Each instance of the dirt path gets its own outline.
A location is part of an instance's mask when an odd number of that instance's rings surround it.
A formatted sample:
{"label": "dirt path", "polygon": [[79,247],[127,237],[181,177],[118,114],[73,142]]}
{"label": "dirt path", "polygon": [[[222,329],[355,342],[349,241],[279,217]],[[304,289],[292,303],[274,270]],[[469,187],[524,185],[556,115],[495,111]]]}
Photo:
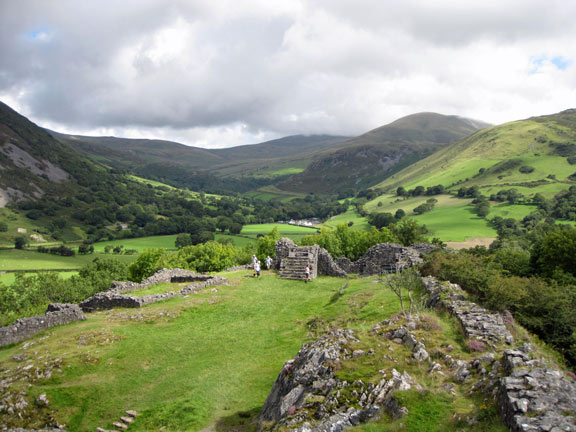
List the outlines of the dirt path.
{"label": "dirt path", "polygon": [[456,250],[474,247],[475,246],[482,246],[489,247],[490,245],[497,238],[488,237],[490,238],[471,238],[464,242],[446,242],[447,246],[451,248]]}

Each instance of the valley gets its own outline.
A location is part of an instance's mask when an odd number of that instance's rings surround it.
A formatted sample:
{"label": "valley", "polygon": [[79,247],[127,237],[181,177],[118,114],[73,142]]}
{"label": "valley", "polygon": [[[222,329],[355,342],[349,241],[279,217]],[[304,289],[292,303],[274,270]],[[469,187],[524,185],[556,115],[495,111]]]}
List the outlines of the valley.
{"label": "valley", "polygon": [[[490,356],[490,366],[504,361],[506,344],[497,343],[479,348],[450,313],[428,307],[420,278],[416,288],[408,288],[411,269],[399,267],[364,277],[356,273],[362,260],[386,244],[421,245],[426,251],[447,246],[456,251],[424,253],[417,271],[462,285],[465,297],[484,306],[503,319],[516,341],[513,349],[530,343],[535,357],[570,380],[575,366],[576,246],[576,110],[494,126],[456,116],[425,113],[408,116],[357,137],[298,135],[254,145],[216,150],[193,148],[174,142],[66,135],[40,128],[3,104],[0,108],[0,191],[4,200],[0,212],[0,323],[7,327],[26,317],[41,316],[50,303],[79,303],[121,280],[137,283],[164,268],[180,268],[228,278],[228,283],[133,309],[86,312],[86,320],[52,328],[30,339],[0,348],[0,380],[6,383],[0,403],[0,420],[10,427],[40,428],[61,425],[68,431],[108,430],[127,412],[137,411],[129,431],[229,431],[284,430],[261,424],[260,412],[277,378],[304,343],[313,343],[336,329],[354,330],[358,340],[345,349],[372,354],[329,365],[343,383],[336,399],[357,409],[363,391],[397,369],[410,375],[423,389],[393,393],[408,413],[401,418],[386,413],[349,430],[468,431],[505,430],[501,402],[492,396],[496,380],[504,377],[498,368],[471,372],[471,380],[457,378],[461,367]],[[263,270],[259,279],[246,266],[254,255],[261,261],[276,254],[277,241],[283,237],[305,246],[318,245],[349,271],[345,279],[322,275],[308,283],[280,278],[277,271]],[[399,314],[413,300],[417,311],[415,331],[434,357],[416,362],[409,351],[375,334],[375,326],[384,320],[408,326],[410,321]],[[327,409],[328,394],[311,396],[297,416]],[[146,288],[133,296],[160,295],[183,286],[169,283]],[[445,355],[459,359],[458,367],[450,368]],[[435,363],[446,371],[435,375]]]}

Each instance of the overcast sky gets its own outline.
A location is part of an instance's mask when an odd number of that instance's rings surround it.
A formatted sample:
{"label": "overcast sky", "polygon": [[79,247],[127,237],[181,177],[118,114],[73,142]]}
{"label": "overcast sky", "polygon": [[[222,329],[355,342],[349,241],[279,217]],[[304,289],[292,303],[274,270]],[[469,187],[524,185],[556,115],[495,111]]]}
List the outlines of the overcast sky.
{"label": "overcast sky", "polygon": [[497,124],[576,107],[576,0],[563,0],[173,0],[0,0],[0,99],[40,125],[67,133],[167,139],[202,147],[220,147],[259,142],[292,134],[324,134],[357,135],[406,115],[424,111],[460,115]]}

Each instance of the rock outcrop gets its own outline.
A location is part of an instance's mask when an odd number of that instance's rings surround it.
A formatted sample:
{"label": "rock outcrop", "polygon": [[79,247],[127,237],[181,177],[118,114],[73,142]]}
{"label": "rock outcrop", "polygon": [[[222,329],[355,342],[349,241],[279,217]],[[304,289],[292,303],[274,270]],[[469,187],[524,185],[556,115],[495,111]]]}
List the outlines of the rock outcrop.
{"label": "rock outcrop", "polygon": [[352,331],[337,329],[313,342],[304,345],[295,358],[285,363],[262,409],[259,420],[260,429],[285,430],[302,432],[323,431],[341,431],[348,427],[362,423],[375,416],[384,408],[395,417],[401,417],[407,411],[397,403],[393,395],[395,390],[409,390],[415,383],[407,373],[402,374],[392,368],[388,377],[386,371],[381,371],[383,377],[377,384],[367,383],[357,380],[352,383],[340,380],[335,373],[335,368],[344,360],[353,357],[354,353],[349,344],[357,341]]}
{"label": "rock outcrop", "polygon": [[3,346],[21,341],[37,334],[51,327],[67,324],[72,322],[84,320],[86,319],[79,306],[72,304],[50,304],[47,309],[46,313],[43,315],[19,319],[14,324],[0,328],[0,346]]}

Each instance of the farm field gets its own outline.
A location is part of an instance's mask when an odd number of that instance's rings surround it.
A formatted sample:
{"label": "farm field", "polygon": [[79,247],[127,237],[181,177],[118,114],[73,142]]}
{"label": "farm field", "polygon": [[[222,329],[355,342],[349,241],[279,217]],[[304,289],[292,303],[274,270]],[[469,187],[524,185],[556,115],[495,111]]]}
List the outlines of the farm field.
{"label": "farm field", "polygon": [[327,220],[323,225],[325,227],[334,228],[341,224],[348,224],[349,222],[353,222],[352,229],[361,230],[368,230],[370,227],[365,217],[361,217],[354,206],[350,206],[346,212],[339,215],[334,216]]}
{"label": "farm field", "polygon": [[110,245],[114,247],[123,245],[125,250],[130,249],[134,249],[141,253],[144,249],[155,248],[176,249],[175,242],[177,235],[165,235],[161,236],[155,236],[136,238],[107,241],[98,242],[94,244],[94,250],[98,252],[104,252],[106,246]]}
{"label": "farm field", "polygon": [[487,222],[476,215],[471,207],[462,202],[462,205],[455,205],[448,207],[439,207],[420,215],[413,217],[418,223],[426,225],[430,232],[429,237],[436,237],[446,242],[463,242],[470,238],[497,237],[496,230],[490,226]]}
{"label": "farm field", "polygon": [[120,260],[127,263],[134,261],[137,257],[134,255],[111,255],[99,254],[77,255],[70,257],[66,257],[28,250],[21,250],[12,249],[8,250],[0,250],[0,271],[26,271],[35,270],[39,271],[44,270],[60,271],[75,270],[79,269],[96,258],[111,258]]}
{"label": "farm field", "polygon": [[[271,273],[265,271],[261,279],[246,278],[249,272],[226,273],[230,285],[218,287],[218,293],[207,290],[193,296],[176,298],[137,310],[118,309],[87,314],[87,320],[52,329],[23,343],[0,350],[0,364],[3,369],[16,367],[14,356],[26,355],[29,363],[60,358],[63,372],[53,373],[51,378],[34,382],[28,391],[34,395],[46,393],[55,417],[70,430],[95,430],[98,426],[111,430],[113,422],[130,409],[141,413],[130,427],[131,431],[165,430],[170,431],[254,431],[256,417],[285,361],[293,357],[303,343],[317,337],[330,327],[346,326],[355,330],[357,335],[370,340],[372,325],[400,311],[398,300],[391,291],[382,288],[375,278],[348,279],[320,277],[308,285],[298,281],[281,280]],[[430,391],[424,404],[421,397],[407,405],[415,430],[428,430],[420,421],[432,422],[442,430],[453,430],[452,412],[473,415],[481,402],[461,391],[456,399],[445,392]],[[448,343],[454,347],[453,355],[468,357],[456,323],[447,317],[434,315],[440,324],[439,330],[426,336],[428,345]],[[496,415],[485,416],[474,430],[504,431]],[[365,426],[371,430],[398,430],[399,422],[384,417],[382,423]],[[426,382],[427,367],[412,363],[408,372],[420,382]],[[350,377],[367,372],[366,365],[357,370],[351,365]],[[434,411],[433,419],[429,421],[430,404],[445,408]],[[344,282],[349,282],[343,296],[337,295]],[[381,346],[375,338],[372,342],[378,351]]]}
{"label": "farm field", "polygon": [[[12,284],[15,280],[17,272],[0,272],[0,283],[7,285]],[[70,276],[78,275],[78,271],[62,271],[57,273],[63,278],[66,279],[72,277]],[[26,276],[30,276],[36,273],[26,272]]]}

